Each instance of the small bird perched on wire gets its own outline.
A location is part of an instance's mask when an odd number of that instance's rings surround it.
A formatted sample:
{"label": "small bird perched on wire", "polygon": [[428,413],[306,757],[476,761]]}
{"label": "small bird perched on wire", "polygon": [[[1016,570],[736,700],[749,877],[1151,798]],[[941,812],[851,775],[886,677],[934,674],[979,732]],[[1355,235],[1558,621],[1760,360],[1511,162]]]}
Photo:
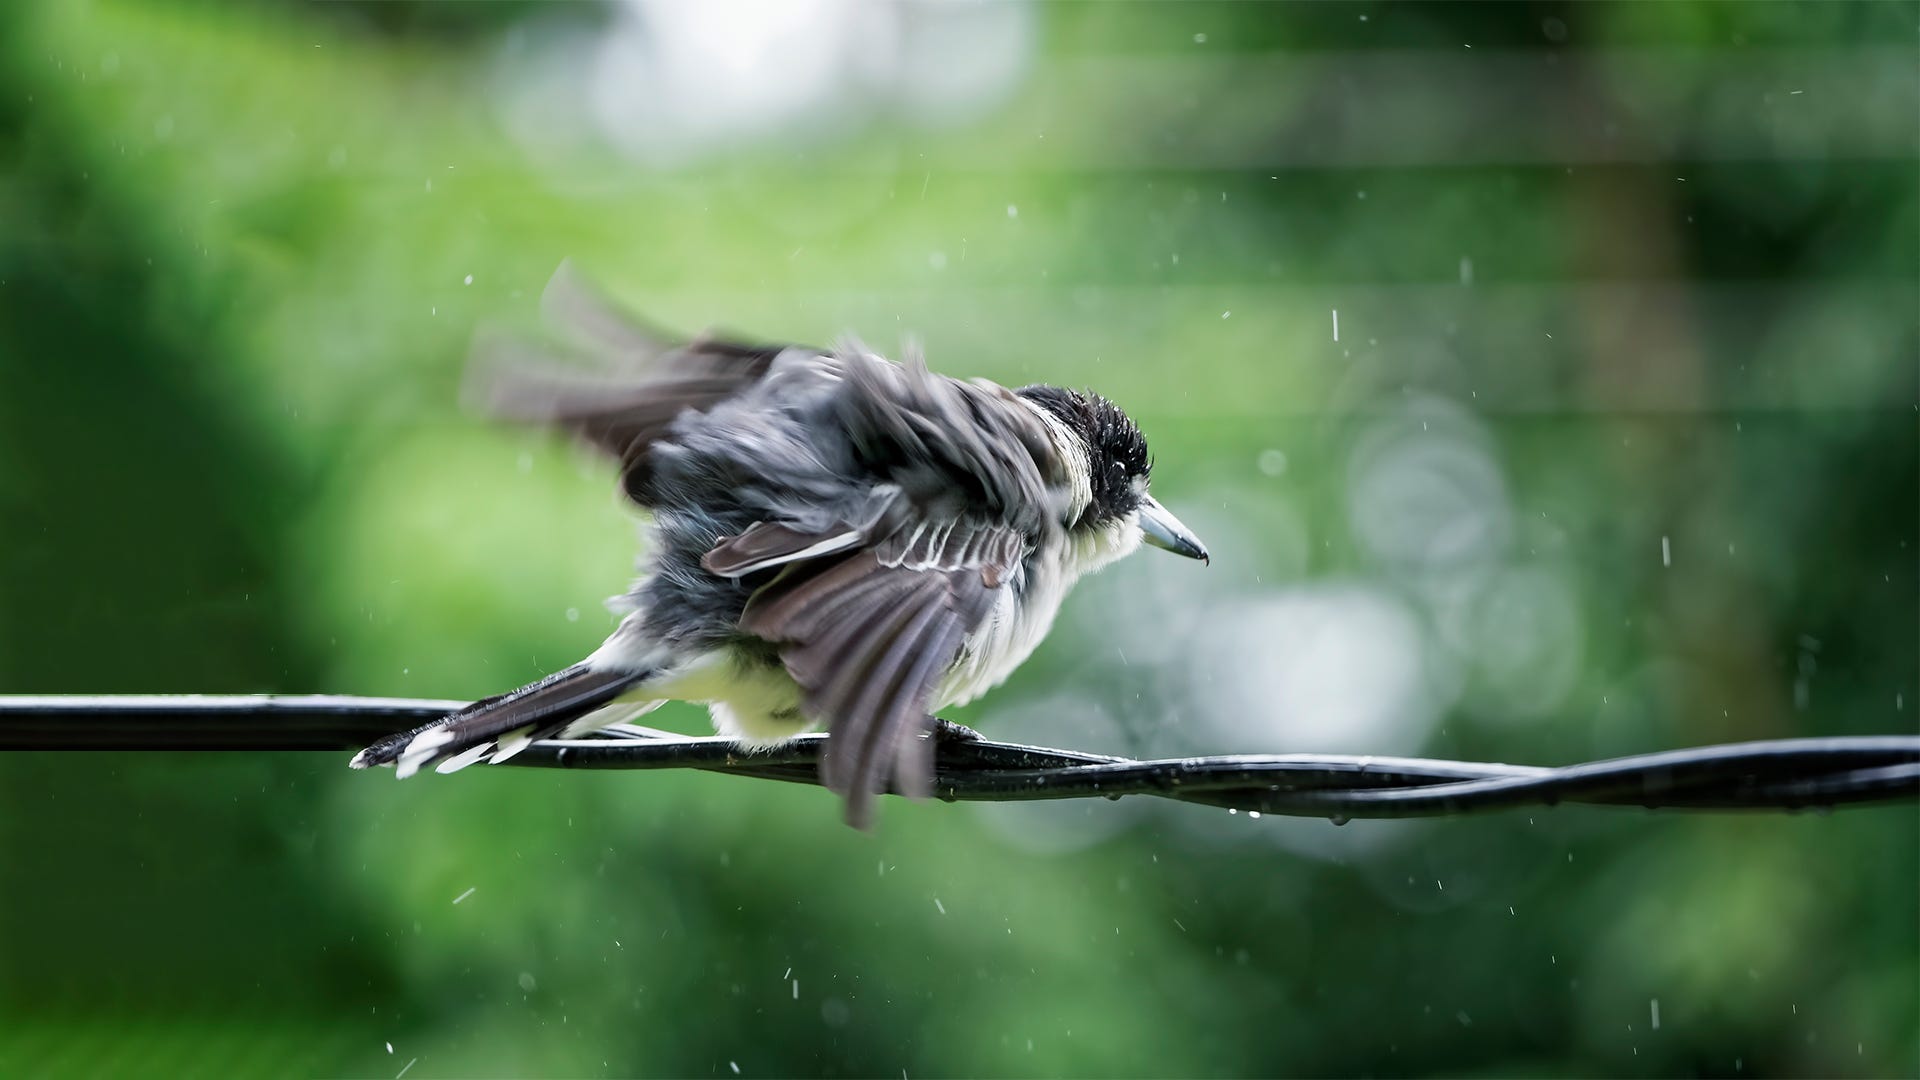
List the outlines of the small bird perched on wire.
{"label": "small bird perched on wire", "polygon": [[353,758],[354,768],[393,763],[402,779],[429,765],[447,773],[478,761],[503,762],[538,739],[584,734],[669,699],[705,703],[719,732],[752,747],[772,746],[821,725],[830,732],[820,764],[823,784],[844,796],[847,821],[866,828],[877,793],[929,793],[935,710],[971,700],[1004,680],[1042,641],[1072,583],[1146,543],[1206,561],[1205,546],[1147,492],[1151,463],[1143,435],[1120,408],[1098,395],[1040,384],[1015,390],[930,373],[916,354],[897,365],[850,341],[830,349],[740,344],[709,336],[676,346],[661,341],[579,284],[564,264],[545,294],[548,313],[614,366],[597,372],[569,369],[520,346],[484,365],[487,406],[502,416],[564,428],[618,459],[624,494],[651,514],[640,580],[610,604],[626,614],[613,634],[587,658],[531,685],[481,701],[426,726],[382,739]]}

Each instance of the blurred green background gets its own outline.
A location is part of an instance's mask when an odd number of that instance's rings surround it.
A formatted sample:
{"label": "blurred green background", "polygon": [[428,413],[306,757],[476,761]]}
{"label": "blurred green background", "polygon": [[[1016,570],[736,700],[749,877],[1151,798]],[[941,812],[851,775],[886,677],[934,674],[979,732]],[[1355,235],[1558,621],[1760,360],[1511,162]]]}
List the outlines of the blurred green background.
{"label": "blurred green background", "polygon": [[[476,328],[534,323],[542,285],[564,257],[660,324],[818,341],[853,331],[887,352],[911,334],[948,373],[1098,387],[1138,417],[1157,452],[1156,491],[1212,544],[1210,570],[1148,552],[1081,586],[1047,645],[1006,687],[953,717],[1009,738],[1133,754],[1331,751],[1555,763],[1731,739],[1915,731],[1920,660],[1920,6],[1913,3],[679,3],[235,3],[15,0],[0,25],[0,692],[325,692],[473,698],[519,684],[590,650],[631,567],[634,532],[604,466],[551,439],[463,415],[456,388]],[[1818,815],[1671,815],[1572,808],[1424,822],[1275,821],[1144,802],[995,806],[887,803],[876,836],[848,831],[825,792],[701,775],[475,770],[407,783],[346,771],[346,755],[10,755],[0,759],[0,1065],[8,1075],[976,1075],[1535,1074],[1912,1075],[1920,1071],[1920,821],[1912,804]],[[704,715],[679,708],[658,722],[704,733]]]}

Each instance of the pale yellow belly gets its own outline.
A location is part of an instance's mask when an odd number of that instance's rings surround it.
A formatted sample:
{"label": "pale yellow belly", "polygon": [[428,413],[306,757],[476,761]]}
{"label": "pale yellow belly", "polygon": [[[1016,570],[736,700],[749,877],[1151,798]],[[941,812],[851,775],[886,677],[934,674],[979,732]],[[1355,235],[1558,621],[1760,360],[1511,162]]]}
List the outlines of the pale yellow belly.
{"label": "pale yellow belly", "polygon": [[716,650],[671,676],[644,686],[645,697],[674,699],[707,705],[717,733],[753,746],[773,745],[803,733],[815,726],[800,712],[801,690],[784,669],[741,663],[725,652]]}

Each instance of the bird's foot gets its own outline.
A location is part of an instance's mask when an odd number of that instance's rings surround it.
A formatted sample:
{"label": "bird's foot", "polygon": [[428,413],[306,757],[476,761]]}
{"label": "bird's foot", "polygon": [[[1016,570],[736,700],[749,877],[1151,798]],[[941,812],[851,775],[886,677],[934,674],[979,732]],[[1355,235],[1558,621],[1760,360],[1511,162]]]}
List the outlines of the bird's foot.
{"label": "bird's foot", "polygon": [[972,728],[937,717],[933,717],[932,736],[936,742],[975,742],[984,741],[984,736]]}

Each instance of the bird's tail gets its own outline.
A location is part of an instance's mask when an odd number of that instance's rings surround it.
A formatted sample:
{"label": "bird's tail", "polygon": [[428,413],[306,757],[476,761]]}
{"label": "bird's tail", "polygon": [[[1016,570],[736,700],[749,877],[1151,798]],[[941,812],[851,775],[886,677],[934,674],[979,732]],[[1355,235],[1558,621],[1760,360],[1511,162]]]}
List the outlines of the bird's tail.
{"label": "bird's tail", "polygon": [[507,760],[538,739],[553,737],[647,679],[649,673],[597,670],[577,664],[508,693],[476,701],[472,705],[416,729],[387,736],[358,753],[350,763],[354,769],[394,763],[398,777],[404,779],[430,763],[440,772],[451,772],[482,759],[495,763]]}

